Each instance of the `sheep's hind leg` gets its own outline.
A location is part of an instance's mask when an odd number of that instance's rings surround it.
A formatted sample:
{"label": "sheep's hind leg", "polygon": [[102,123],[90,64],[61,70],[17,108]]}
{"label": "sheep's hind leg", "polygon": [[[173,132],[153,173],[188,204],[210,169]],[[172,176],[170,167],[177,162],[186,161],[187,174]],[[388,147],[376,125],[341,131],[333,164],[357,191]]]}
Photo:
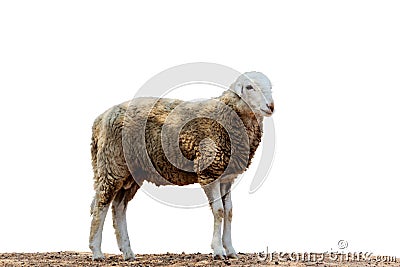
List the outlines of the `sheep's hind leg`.
{"label": "sheep's hind leg", "polygon": [[221,186],[221,191],[222,199],[224,207],[224,225],[222,239],[223,246],[225,249],[228,258],[238,258],[238,256],[234,249],[232,245],[231,234],[232,211],[231,191],[230,193],[232,183],[228,182],[229,183],[222,183]]}
{"label": "sheep's hind leg", "polygon": [[123,188],[119,191],[113,201],[112,206],[113,220],[113,224],[115,231],[117,242],[120,250],[123,254],[123,260],[134,260],[135,256],[131,248],[127,228],[126,214],[127,206],[128,202],[132,199],[139,187],[135,184],[130,188],[126,190]]}
{"label": "sheep's hind leg", "polygon": [[102,235],[103,227],[106,216],[109,206],[109,204],[105,205],[98,205],[96,197],[93,201],[92,206],[92,218],[90,234],[89,242],[89,246],[93,254],[92,258],[94,259],[92,260],[102,260],[105,258],[101,250]]}
{"label": "sheep's hind leg", "polygon": [[204,186],[203,187],[205,193],[208,199],[213,213],[214,219],[214,227],[213,236],[212,240],[211,247],[214,253],[213,252],[214,259],[222,259],[226,258],[226,254],[224,249],[222,245],[221,234],[221,228],[222,220],[224,216],[224,209],[222,199],[221,200],[220,182],[217,180],[213,182]]}

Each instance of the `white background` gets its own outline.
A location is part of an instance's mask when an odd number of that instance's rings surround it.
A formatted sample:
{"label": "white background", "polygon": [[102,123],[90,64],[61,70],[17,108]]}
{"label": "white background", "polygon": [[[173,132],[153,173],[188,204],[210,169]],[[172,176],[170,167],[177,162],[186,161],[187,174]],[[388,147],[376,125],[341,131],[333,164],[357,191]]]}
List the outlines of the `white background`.
{"label": "white background", "polygon": [[[1,118],[0,145],[0,202],[0,252],[25,251],[57,251],[64,250],[87,251],[90,220],[89,207],[93,195],[90,156],[91,125],[95,117],[111,106],[131,98],[139,87],[157,73],[175,65],[200,61],[220,63],[242,71],[259,70],[272,79],[276,111],[274,118],[277,139],[275,160],[270,175],[261,189],[251,196],[248,192],[254,165],[233,192],[234,210],[233,239],[237,252],[257,252],[267,249],[281,251],[336,251],[338,239],[348,240],[350,251],[400,256],[399,243],[400,238],[399,197],[400,130],[399,126],[400,104],[400,66],[399,3],[395,1],[204,1],[171,1],[143,1],[139,4],[132,1],[1,1],[0,6],[0,109]],[[178,209],[159,204],[140,191],[128,208],[128,225],[133,249],[136,253],[193,252],[209,253],[212,231],[212,215],[208,207],[197,209]],[[103,236],[103,251],[110,253],[118,252],[110,217],[108,215]]]}

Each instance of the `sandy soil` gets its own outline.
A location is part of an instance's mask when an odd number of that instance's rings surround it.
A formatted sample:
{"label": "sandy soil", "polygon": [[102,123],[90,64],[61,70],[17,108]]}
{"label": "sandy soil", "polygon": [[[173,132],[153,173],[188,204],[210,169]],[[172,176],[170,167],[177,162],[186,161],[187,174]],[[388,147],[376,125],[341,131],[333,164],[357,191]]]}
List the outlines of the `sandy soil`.
{"label": "sandy soil", "polygon": [[90,253],[72,252],[51,252],[47,253],[0,253],[0,266],[96,266],[195,266],[293,266],[300,267],[319,266],[323,267],[334,266],[346,266],[350,267],[367,266],[396,266],[400,267],[400,260],[398,259],[393,263],[393,259],[379,258],[374,257],[369,260],[361,260],[356,258],[348,259],[338,257],[333,260],[327,256],[321,261],[322,257],[312,257],[307,260],[301,259],[294,260],[287,254],[275,259],[269,260],[262,258],[256,254],[247,254],[239,253],[240,258],[236,260],[213,260],[212,254],[184,254],[142,254],[136,255],[136,260],[128,262],[123,261],[121,255],[106,254],[106,260],[101,262],[92,262]]}

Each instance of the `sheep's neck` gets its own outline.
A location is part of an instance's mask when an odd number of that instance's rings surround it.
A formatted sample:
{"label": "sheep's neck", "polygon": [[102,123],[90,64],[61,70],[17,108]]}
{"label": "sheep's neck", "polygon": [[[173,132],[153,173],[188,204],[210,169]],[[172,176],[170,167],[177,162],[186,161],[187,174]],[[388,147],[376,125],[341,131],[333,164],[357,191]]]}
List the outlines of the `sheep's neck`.
{"label": "sheep's neck", "polygon": [[249,164],[261,140],[263,125],[263,115],[254,113],[253,111],[238,95],[231,91],[226,91],[217,99],[227,105],[235,111],[238,115],[246,129],[249,140],[250,147]]}
{"label": "sheep's neck", "polygon": [[226,91],[219,97],[217,99],[227,105],[235,111],[241,119],[243,123],[248,130],[252,129],[255,125],[262,129],[263,123],[263,116],[260,114],[256,113],[235,93],[229,90],[227,91]]}

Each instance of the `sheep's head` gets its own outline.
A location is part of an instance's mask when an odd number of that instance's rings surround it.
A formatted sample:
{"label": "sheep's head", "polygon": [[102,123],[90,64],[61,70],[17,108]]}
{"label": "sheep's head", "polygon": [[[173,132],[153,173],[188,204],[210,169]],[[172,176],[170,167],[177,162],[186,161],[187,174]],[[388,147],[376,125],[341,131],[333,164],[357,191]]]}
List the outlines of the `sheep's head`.
{"label": "sheep's head", "polygon": [[239,76],[232,86],[231,89],[245,101],[254,111],[258,112],[267,117],[271,116],[274,110],[274,104],[272,96],[272,86],[270,81],[267,76],[259,72],[253,72],[247,72]]}

